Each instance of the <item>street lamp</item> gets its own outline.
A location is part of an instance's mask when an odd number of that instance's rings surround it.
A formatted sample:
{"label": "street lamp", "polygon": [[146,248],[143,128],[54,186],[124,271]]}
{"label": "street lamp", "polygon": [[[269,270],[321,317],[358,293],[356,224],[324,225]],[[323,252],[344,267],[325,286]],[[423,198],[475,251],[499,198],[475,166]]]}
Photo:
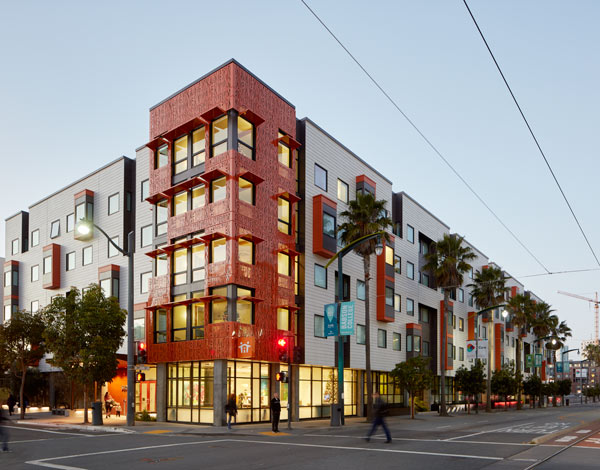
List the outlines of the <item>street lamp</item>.
{"label": "street lamp", "polygon": [[134,269],[134,247],[135,249],[134,231],[128,232],[128,251],[124,250],[115,243],[104,230],[92,222],[87,220],[82,220],[77,223],[76,231],[82,235],[89,235],[94,227],[105,236],[110,244],[122,254],[128,257],[128,291],[127,314],[127,405],[126,412],[127,426],[135,426],[135,376],[134,351],[133,303],[134,277],[133,273]]}
{"label": "street lamp", "polygon": [[[325,266],[326,270],[337,257],[338,261],[338,279],[337,294],[339,306],[337,310],[338,330],[337,340],[338,344],[338,384],[337,397],[338,405],[341,409],[340,414],[340,420],[337,424],[333,421],[332,425],[344,425],[344,396],[343,394],[344,380],[343,374],[344,370],[343,339],[340,326],[341,316],[341,302],[343,298],[343,257],[351,251],[356,246],[369,240],[376,238],[375,252],[376,256],[380,256],[383,252],[383,244],[382,237],[385,236],[385,231],[382,231],[361,237],[344,247],[333,256]],[[370,389],[368,393],[372,392]]]}

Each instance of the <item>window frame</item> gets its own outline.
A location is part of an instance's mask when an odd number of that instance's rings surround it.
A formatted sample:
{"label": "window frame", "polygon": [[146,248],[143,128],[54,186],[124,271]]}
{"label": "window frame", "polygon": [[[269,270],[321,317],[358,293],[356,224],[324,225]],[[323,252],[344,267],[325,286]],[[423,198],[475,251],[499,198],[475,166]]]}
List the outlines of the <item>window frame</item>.
{"label": "window frame", "polygon": [[[165,143],[157,148],[154,153],[154,170],[158,169],[168,165],[169,163],[169,144]],[[162,162],[161,156],[165,157],[166,161]],[[161,152],[166,148],[166,153]]]}
{"label": "window frame", "polygon": [[[408,261],[407,260],[406,272],[407,270],[406,275],[408,279],[415,280],[415,266],[412,262]],[[410,267],[412,269],[409,269],[409,265]]]}
{"label": "window frame", "polygon": [[[107,252],[107,258],[111,258],[116,257],[120,254],[122,254],[113,245],[110,241],[107,240],[108,249]],[[119,243],[120,236],[118,235],[113,237],[109,239],[113,242],[118,246],[120,246]],[[114,254],[110,254],[112,253],[114,249]]]}
{"label": "window frame", "polygon": [[[288,253],[280,251],[279,251],[277,255],[278,255],[278,270],[277,268],[278,275],[289,276],[293,275],[292,274],[292,256]],[[281,272],[280,259],[282,259],[282,257],[287,257],[287,273]]]}
{"label": "window frame", "polygon": [[[377,334],[377,344],[378,348],[387,349],[387,330],[379,328],[378,327]],[[380,341],[383,337],[383,342]],[[383,343],[383,347],[381,344]]]}
{"label": "window frame", "polygon": [[[239,238],[238,241],[238,262],[246,264],[253,265],[255,264],[255,251],[256,247],[254,242],[252,240],[248,240],[244,238]],[[250,254],[250,262],[243,260],[240,255],[241,251],[240,249],[242,241],[243,242],[249,244],[250,246],[251,253]]]}
{"label": "window frame", "polygon": [[[149,184],[149,178],[146,179],[141,181],[140,184],[140,202],[146,202],[146,200],[149,196],[150,189]],[[146,195],[146,197],[143,196]]]}
{"label": "window frame", "polygon": [[[211,240],[210,239],[209,254],[209,263],[211,264],[215,263],[226,262],[227,258],[227,240],[224,236],[219,238],[215,238]],[[215,260],[214,247],[215,242],[219,242],[224,240],[224,255],[223,259]]]}
{"label": "window frame", "polygon": [[[92,264],[93,264],[93,247],[94,246],[91,245],[84,247],[82,249],[82,266],[86,266]],[[86,252],[91,254],[89,263],[85,263],[86,257]]]}
{"label": "window frame", "polygon": [[[414,299],[406,297],[406,314],[410,316],[415,316],[414,311]],[[410,310],[409,307],[409,303],[412,304],[412,308]]]}
{"label": "window frame", "polygon": [[[327,271],[325,267],[315,262],[314,267],[314,277],[313,282],[315,287],[324,288],[322,289],[327,289]],[[325,281],[324,286],[322,285],[317,284],[317,277],[316,272],[317,274],[317,268],[321,268],[323,270],[324,274],[324,279]]]}
{"label": "window frame", "polygon": [[[146,246],[151,246],[153,242],[153,235],[152,224],[150,224],[145,226],[141,227],[140,232],[140,247],[143,248],[148,247]],[[149,230],[149,240],[147,240],[148,235],[145,235],[145,231],[146,231]],[[144,243],[144,242],[146,238],[147,243]]]}
{"label": "window frame", "polygon": [[[237,152],[252,160],[255,160],[256,136],[256,126],[251,122],[249,120],[238,114],[236,122],[236,128]],[[252,144],[251,146],[245,142],[240,138],[240,120],[244,121],[250,125],[252,134]],[[240,145],[241,145],[250,151],[251,155],[250,157],[240,150]]]}
{"label": "window frame", "polygon": [[[14,255],[19,254],[20,248],[20,239],[18,238],[11,240],[11,254]],[[15,250],[15,246],[16,244],[16,248]]]}
{"label": "window frame", "polygon": [[[210,158],[220,155],[227,152],[228,150],[229,133],[230,117],[228,113],[224,113],[211,121],[210,126],[209,134],[210,140]],[[225,138],[216,142],[214,140],[214,124],[224,118],[228,124],[225,127],[226,133]],[[215,153],[215,149],[223,145],[225,143],[225,151],[219,151],[219,153]]]}
{"label": "window frame", "polygon": [[[190,166],[189,164],[190,142],[190,136],[188,132],[174,139],[172,143],[173,147],[172,156],[172,176],[180,175],[188,170]],[[185,155],[177,161],[177,143],[185,138],[185,152],[179,152]],[[185,168],[177,170],[178,165],[180,165],[185,161]]]}
{"label": "window frame", "polygon": [[[227,176],[221,176],[210,181],[209,190],[210,204],[222,201],[227,199]],[[226,182],[224,186],[217,187],[216,192],[220,189],[224,189],[224,196],[219,198],[220,199],[215,199],[215,183],[219,182],[223,180]]]}
{"label": "window frame", "polygon": [[[280,196],[278,198],[278,231],[285,234],[289,235],[291,234],[292,218],[292,203],[287,199]],[[285,220],[279,217],[283,215],[283,209],[281,210],[279,209],[285,206],[285,204],[280,204],[279,200],[287,202],[288,213],[287,215],[288,219],[287,223]],[[282,230],[283,227],[287,227],[287,231]]]}
{"label": "window frame", "polygon": [[[356,327],[356,344],[362,345],[366,345],[366,329],[365,325],[357,324]],[[358,330],[362,331],[362,335],[363,341],[359,341],[359,337],[361,337],[358,332],[360,331]]]}
{"label": "window frame", "polygon": [[[76,251],[71,251],[65,255],[65,271],[71,271],[75,269],[76,267]],[[73,261],[71,265],[70,260],[70,256],[72,256]]]}
{"label": "window frame", "polygon": [[415,231],[414,227],[409,224],[407,224],[407,229],[406,238],[408,242],[414,244],[415,242]]}
{"label": "window frame", "polygon": [[[247,204],[254,206],[256,205],[256,185],[251,181],[242,177],[238,177],[238,200]],[[248,188],[244,188],[242,191],[242,186],[241,184],[242,180],[250,186],[250,201],[248,201],[242,197],[242,192],[243,190],[245,195],[247,191],[248,193]]]}
{"label": "window frame", "polygon": [[[366,300],[366,285],[364,281],[359,279],[357,279],[356,288],[356,296],[357,300],[362,300],[362,301]],[[362,291],[363,293],[361,298],[359,295],[359,291],[360,293],[359,285],[362,284]]]}
{"label": "window frame", "polygon": [[[40,230],[38,229],[36,229],[31,232],[30,246],[33,247],[38,246],[40,242]],[[37,240],[34,244],[34,238],[37,238]],[[36,237],[34,237],[34,234],[36,234]]]}
{"label": "window frame", "polygon": [[[326,338],[325,333],[325,331],[324,316],[322,315],[315,314],[313,318],[313,333],[314,337],[321,338]],[[317,334],[317,319],[320,319],[322,327],[321,329],[322,333],[323,334]]]}
{"label": "window frame", "polygon": [[[58,238],[60,235],[60,219],[57,219],[51,222],[50,234],[49,238],[51,239]],[[57,227],[57,233],[54,235],[53,236],[55,224]]]}
{"label": "window frame", "polygon": [[[120,212],[121,208],[120,201],[120,192],[116,192],[108,196],[108,203],[107,214],[108,216],[113,215],[119,212]],[[114,200],[115,196],[116,197],[117,203],[117,209],[112,211],[111,210],[111,205]]]}
{"label": "window frame", "polygon": [[[35,264],[37,265],[32,265],[30,269],[30,282],[35,282],[39,281],[39,264]],[[36,275],[34,280],[34,278],[34,269],[35,267]]]}
{"label": "window frame", "polygon": [[[349,200],[349,185],[339,178],[337,178],[337,199],[342,202],[347,204]],[[345,188],[345,199],[344,197],[340,197],[340,188]]]}
{"label": "window frame", "polygon": [[145,276],[149,276],[147,281],[152,278],[152,271],[148,271],[146,272],[140,273],[140,286],[139,293],[141,294],[145,294],[149,292],[149,282],[146,282],[146,289],[144,292],[144,280]]}
{"label": "window frame", "polygon": [[[313,179],[314,185],[318,187],[326,192],[328,191],[328,171],[317,163],[316,162],[314,168]],[[323,171],[324,172],[325,180],[325,185],[324,189],[321,185],[318,184],[317,179],[317,168]]]}
{"label": "window frame", "polygon": [[401,351],[401,333],[395,332],[393,332],[392,337],[392,350],[397,351]]}

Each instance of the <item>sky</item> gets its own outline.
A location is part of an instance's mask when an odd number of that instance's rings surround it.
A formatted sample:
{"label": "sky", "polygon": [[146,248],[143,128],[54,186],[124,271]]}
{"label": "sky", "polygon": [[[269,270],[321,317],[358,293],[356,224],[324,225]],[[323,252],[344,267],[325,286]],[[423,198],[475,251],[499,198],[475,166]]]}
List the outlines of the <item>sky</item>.
{"label": "sky", "polygon": [[[568,346],[575,348],[594,333],[593,309],[587,302],[557,294],[561,290],[591,297],[600,289],[600,271],[532,277],[545,271],[506,231],[435,154],[299,0],[211,1],[45,1],[2,2],[0,20],[0,211],[0,257],[5,254],[4,219],[122,155],[134,157],[136,148],[148,142],[149,107],[233,57],[295,105],[298,119],[307,116],[394,182],[394,191],[405,191],[550,305],[574,331]],[[599,267],[559,192],[461,0],[330,1],[305,0],[491,208],[551,272]],[[600,115],[600,62],[598,58],[600,1],[507,0],[497,1],[469,0],[469,4],[586,233],[594,250],[600,255],[600,223],[598,215],[600,161],[597,140]]]}

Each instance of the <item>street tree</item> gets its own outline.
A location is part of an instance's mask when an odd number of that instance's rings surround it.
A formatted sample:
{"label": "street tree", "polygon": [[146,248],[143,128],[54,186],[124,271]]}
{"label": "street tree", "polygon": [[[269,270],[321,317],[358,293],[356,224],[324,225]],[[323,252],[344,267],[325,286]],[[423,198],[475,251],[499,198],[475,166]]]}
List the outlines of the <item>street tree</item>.
{"label": "street tree", "polygon": [[508,396],[516,394],[518,387],[514,369],[512,366],[505,364],[502,368],[493,372],[491,380],[491,392],[504,398],[505,406],[505,412],[508,408],[507,406]]}
{"label": "street tree", "polygon": [[429,252],[425,255],[426,263],[421,270],[432,272],[436,286],[443,288],[444,292],[443,309],[440,332],[441,342],[440,365],[440,393],[441,397],[440,410],[440,415],[447,416],[445,386],[445,381],[447,353],[447,336],[446,332],[448,326],[447,313],[449,309],[450,293],[463,284],[463,274],[471,270],[472,266],[468,263],[476,257],[470,247],[463,245],[464,238],[455,234],[444,234],[443,238],[434,243]]}
{"label": "street tree", "polygon": [[557,382],[558,384],[558,393],[562,398],[562,405],[565,406],[565,395],[569,395],[571,392],[572,385],[572,381],[569,379],[564,379]]}
{"label": "street tree", "polygon": [[[337,233],[341,233],[341,239],[344,246],[349,245],[360,238],[385,230],[391,226],[392,221],[387,217],[385,207],[387,202],[383,200],[376,200],[372,193],[356,193],[356,199],[349,201],[347,210],[343,211],[340,215],[345,221],[337,228]],[[371,368],[370,302],[371,257],[375,252],[376,239],[372,239],[361,243],[357,244],[353,251],[363,259],[363,267],[365,287],[365,368],[367,387],[367,419],[370,420],[372,416],[373,402],[372,394],[373,390]],[[384,238],[389,241],[387,234]]]}
{"label": "street tree", "polygon": [[479,393],[483,393],[485,390],[485,377],[484,366],[481,360],[477,360],[475,364],[474,363],[469,370],[462,366],[456,371],[455,378],[455,387],[464,394],[467,402],[467,413],[470,414],[470,401],[472,397],[477,397]]}
{"label": "street tree", "polygon": [[533,374],[523,381],[523,390],[525,394],[530,397],[530,407],[535,408],[535,401],[536,397],[540,396],[542,391],[542,382],[540,377],[534,374]]}
{"label": "street tree", "polygon": [[592,362],[597,365],[600,365],[600,344],[594,343],[588,343],[583,349],[582,353],[586,360]]}
{"label": "street tree", "polygon": [[391,377],[397,382],[399,386],[406,390],[409,394],[409,401],[411,412],[411,419],[414,419],[414,402],[417,394],[430,387],[433,381],[433,376],[429,364],[430,359],[422,356],[418,356],[409,359],[404,362],[398,363],[390,373]]}
{"label": "street tree", "polygon": [[[528,295],[520,294],[516,294],[507,302],[507,309],[510,314],[510,321],[517,330],[516,345],[516,377],[522,377],[522,337],[527,334],[531,326],[533,318],[533,303]],[[519,411],[522,407],[522,383],[520,378],[517,390],[517,408]]]}
{"label": "street tree", "polygon": [[43,311],[48,326],[45,333],[47,349],[53,353],[53,358],[48,361],[53,365],[61,368],[69,379],[81,384],[84,391],[84,421],[88,422],[88,400],[87,395],[88,387],[96,382],[102,383],[113,380],[118,365],[116,353],[123,342],[125,334],[124,326],[127,313],[121,309],[115,297],[106,298],[100,286],[92,283],[82,296],[77,288],[73,288],[64,296],[55,297]]}
{"label": "street tree", "polygon": [[26,405],[25,407],[24,392],[27,372],[30,367],[36,366],[45,353],[44,336],[45,323],[41,315],[19,310],[14,312],[9,320],[0,326],[0,361],[7,367],[12,367],[20,373],[20,389],[19,393],[20,405],[20,418],[24,420]]}

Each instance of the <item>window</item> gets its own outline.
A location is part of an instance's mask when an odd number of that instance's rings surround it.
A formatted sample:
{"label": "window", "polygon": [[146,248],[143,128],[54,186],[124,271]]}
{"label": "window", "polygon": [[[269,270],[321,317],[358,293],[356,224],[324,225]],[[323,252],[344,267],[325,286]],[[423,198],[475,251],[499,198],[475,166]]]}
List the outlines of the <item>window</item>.
{"label": "window", "polygon": [[[280,140],[278,143],[278,158],[279,162],[287,167],[291,168],[291,151],[289,147],[285,143]],[[280,132],[278,134],[278,139],[280,139],[286,135]]]}
{"label": "window", "polygon": [[173,174],[176,175],[181,173],[187,170],[188,166],[188,136],[184,135],[174,141],[173,162]]}
{"label": "window", "polygon": [[278,274],[287,276],[291,276],[291,269],[290,258],[289,254],[281,252],[279,252],[278,255]]}
{"label": "window", "polygon": [[335,217],[329,214],[324,212],[323,215],[323,234],[330,237],[335,238],[336,221]]}
{"label": "window", "polygon": [[253,124],[248,121],[240,116],[238,116],[237,124],[238,124],[237,134],[238,136],[238,152],[251,159],[254,159],[254,128]]}
{"label": "window", "polygon": [[406,305],[407,315],[414,316],[414,300],[409,298],[407,298],[406,301]]}
{"label": "window", "polygon": [[31,282],[35,282],[39,280],[39,265],[33,265],[31,268]]}
{"label": "window", "polygon": [[43,260],[43,274],[48,274],[52,272],[52,256],[45,256]]}
{"label": "window", "polygon": [[410,262],[407,262],[407,277],[410,279],[414,280],[414,264]]}
{"label": "window", "polygon": [[386,286],[385,289],[385,304],[389,306],[394,306],[394,289]]}
{"label": "window", "polygon": [[[155,262],[155,276],[159,276],[166,275],[168,271],[168,259],[166,253],[161,253],[156,256]],[[164,245],[157,246],[157,248],[161,248],[167,245],[163,244]]]}
{"label": "window", "polygon": [[35,300],[31,302],[31,313],[37,313],[39,310],[39,301],[37,300]]}
{"label": "window", "polygon": [[210,306],[210,319],[211,323],[219,323],[229,321],[228,317],[227,308],[227,287],[214,287],[210,289],[210,294],[219,297],[211,301]]}
{"label": "window", "polygon": [[215,239],[211,241],[211,251],[210,255],[211,259],[210,262],[213,263],[223,262],[226,261],[226,238],[218,238],[220,239]]}
{"label": "window", "polygon": [[191,249],[192,253],[192,282],[202,281],[205,280],[206,273],[205,268],[205,244],[196,244],[198,245],[193,245]]}
{"label": "window", "polygon": [[117,193],[110,196],[109,195],[108,202],[108,215],[111,215],[120,211],[120,195],[121,194]]}
{"label": "window", "polygon": [[85,266],[93,263],[93,246],[89,246],[82,249],[82,265]]}
{"label": "window", "polygon": [[239,200],[247,203],[253,205],[255,204],[255,191],[254,184],[248,180],[240,177],[239,180]]}
{"label": "window", "polygon": [[407,241],[411,243],[414,243],[414,228],[410,225],[407,224]]}
{"label": "window", "polygon": [[157,169],[166,166],[168,163],[168,145],[164,144],[156,150],[155,155],[155,169]]}
{"label": "window", "polygon": [[419,244],[420,253],[424,255],[428,254],[429,252],[429,246],[426,242],[422,241],[420,241]]}
{"label": "window", "polygon": [[254,264],[254,244],[251,240],[239,239],[238,246],[238,257],[239,261],[245,263],[250,264]]}
{"label": "window", "polygon": [[58,237],[60,234],[60,220],[56,220],[51,223],[50,238],[52,239]]}
{"label": "window", "polygon": [[6,271],[8,272],[4,272],[4,287],[10,287],[11,285],[11,271]]}
{"label": "window", "polygon": [[513,336],[511,339],[511,347],[513,347],[514,349],[515,345],[515,339]]}
{"label": "window", "polygon": [[326,269],[322,266],[315,264],[314,267],[314,285],[322,288],[327,289],[327,274]]}
{"label": "window", "polygon": [[144,202],[149,196],[149,179],[145,179],[147,180],[142,181],[140,190],[141,196],[141,202]]}
{"label": "window", "polygon": [[66,254],[66,271],[70,271],[76,268],[76,254],[75,252],[71,252]]}
{"label": "window", "polygon": [[473,305],[473,298],[472,294],[468,294],[468,306],[472,307]]}
{"label": "window", "polygon": [[366,336],[365,327],[366,326],[357,324],[356,327],[356,340],[357,344],[362,344],[362,345],[366,344]]}
{"label": "window", "polygon": [[290,313],[289,309],[285,308],[277,308],[277,329],[282,330],[289,330],[289,317]]}
{"label": "window", "polygon": [[280,232],[287,234],[291,234],[291,205],[289,201],[281,197],[278,197],[278,228]]}
{"label": "window", "polygon": [[402,311],[401,310],[401,295],[397,294],[394,294],[394,310],[398,312]]}
{"label": "window", "polygon": [[424,323],[429,323],[429,312],[427,308],[421,307],[420,306],[419,313],[419,320]]}
{"label": "window", "polygon": [[401,257],[396,255],[394,255],[394,270],[397,274],[401,274]]}
{"label": "window", "polygon": [[378,347],[381,348],[387,348],[387,334],[386,330],[380,329],[378,329],[377,339]]}
{"label": "window", "polygon": [[141,230],[141,247],[144,247],[152,245],[152,225],[147,225],[149,226],[142,227]]}
{"label": "window", "polygon": [[136,318],[138,319],[134,319],[134,341],[145,341],[145,318]]}
{"label": "window", "polygon": [[393,224],[393,228],[392,230],[394,235],[399,236],[397,237],[402,237],[402,232],[401,225],[403,225],[399,222],[394,222]]}
{"label": "window", "polygon": [[77,222],[81,220],[85,220],[86,219],[85,208],[85,203],[79,203],[75,208],[75,218]]}
{"label": "window", "polygon": [[112,297],[119,298],[119,279],[110,278],[108,279],[104,279],[100,281],[100,286],[104,292],[106,297]]}
{"label": "window", "polygon": [[187,275],[188,263],[187,248],[182,248],[174,251],[172,255],[172,269],[173,285],[175,286],[185,284],[187,283]]}
{"label": "window", "polygon": [[339,179],[337,181],[337,199],[343,202],[346,203],[348,202],[349,192],[349,187],[346,183]]}
{"label": "window", "polygon": [[480,338],[485,339],[487,339],[487,328],[485,326],[481,326],[480,329]]}
{"label": "window", "polygon": [[459,331],[464,331],[464,320],[463,318],[459,318]]}
{"label": "window", "polygon": [[461,288],[459,288],[458,291],[458,301],[465,303],[464,302],[464,290]]}
{"label": "window", "polygon": [[167,340],[167,311],[163,309],[159,309],[155,311],[154,326],[155,329],[154,334],[155,343],[165,343]]}
{"label": "window", "polygon": [[206,140],[206,130],[204,126],[203,126],[193,131],[192,136],[192,166],[196,166],[200,164],[205,162]]}
{"label": "window", "polygon": [[327,191],[327,170],[316,164],[315,163],[314,172],[314,184],[325,191]]}
{"label": "window", "polygon": [[413,348],[415,352],[420,352],[421,350],[421,337],[415,335],[413,338]]}
{"label": "window", "polygon": [[215,179],[210,182],[211,194],[211,202],[213,203],[225,199],[227,195],[226,190],[226,177],[225,176]]}
{"label": "window", "polygon": [[[343,295],[342,301],[350,301],[350,276],[344,273],[342,285]],[[338,300],[338,289],[339,283],[338,285],[339,280],[337,271],[335,271],[334,278],[335,297],[336,303]]]}
{"label": "window", "polygon": [[146,272],[140,274],[140,294],[144,294],[149,292],[149,281],[152,276],[152,272]]}
{"label": "window", "polygon": [[225,115],[211,122],[211,142],[212,156],[216,156],[223,153],[227,151],[228,127],[228,117],[229,116]]}
{"label": "window", "polygon": [[156,237],[167,233],[168,213],[168,203],[167,199],[163,199],[156,204]]}
{"label": "window", "polygon": [[356,295],[358,300],[364,300],[366,299],[365,286],[365,282],[361,280],[357,280],[357,293]]}
{"label": "window", "polygon": [[11,305],[5,305],[4,308],[4,322],[6,322],[11,319],[13,309]]}
{"label": "window", "polygon": [[173,217],[187,212],[188,200],[188,195],[187,191],[183,191],[175,194],[173,198],[172,205]]}
{"label": "window", "polygon": [[343,239],[345,231],[341,229],[339,225],[337,227],[336,233],[337,245],[339,248],[343,248],[345,245],[344,246],[344,241]]}
{"label": "window", "polygon": [[413,350],[413,335],[408,335],[407,333],[406,338],[406,351],[408,352],[412,352]]}
{"label": "window", "polygon": [[37,229],[31,232],[31,247],[35,247],[35,246],[39,245],[39,229]]}
{"label": "window", "polygon": [[11,244],[11,253],[14,255],[19,253],[19,239],[17,238],[18,239],[14,239]]}
{"label": "window", "polygon": [[200,339],[204,338],[205,312],[205,308],[204,303],[200,302],[201,303],[195,303],[191,305],[191,312],[192,340]]}
{"label": "window", "polygon": [[[172,341],[185,341],[187,338],[187,320],[188,314],[186,305],[177,305],[172,308],[172,325],[171,327]],[[186,300],[186,294],[178,295],[173,297],[174,302]]]}
{"label": "window", "polygon": [[314,315],[314,336],[322,338],[325,337],[324,326],[324,316],[320,315]]}
{"label": "window", "polygon": [[427,341],[423,341],[422,344],[422,355],[428,357],[430,354],[430,343]]}
{"label": "window", "polygon": [[455,360],[456,358],[456,347],[454,344],[452,347],[452,359]]}
{"label": "window", "polygon": [[394,264],[394,251],[392,247],[386,245],[385,248],[385,261],[387,265],[393,266]]}
{"label": "window", "polygon": [[201,207],[205,206],[206,202],[205,191],[205,185],[200,185],[195,187],[191,189],[192,203],[192,210]]}
{"label": "window", "polygon": [[113,245],[119,246],[119,236],[115,236],[110,239],[113,243],[108,242],[108,258],[114,257],[118,255],[120,251]]}
{"label": "window", "polygon": [[75,227],[75,217],[74,213],[70,213],[72,214],[68,214],[66,218],[66,232],[68,233],[73,231]]}

